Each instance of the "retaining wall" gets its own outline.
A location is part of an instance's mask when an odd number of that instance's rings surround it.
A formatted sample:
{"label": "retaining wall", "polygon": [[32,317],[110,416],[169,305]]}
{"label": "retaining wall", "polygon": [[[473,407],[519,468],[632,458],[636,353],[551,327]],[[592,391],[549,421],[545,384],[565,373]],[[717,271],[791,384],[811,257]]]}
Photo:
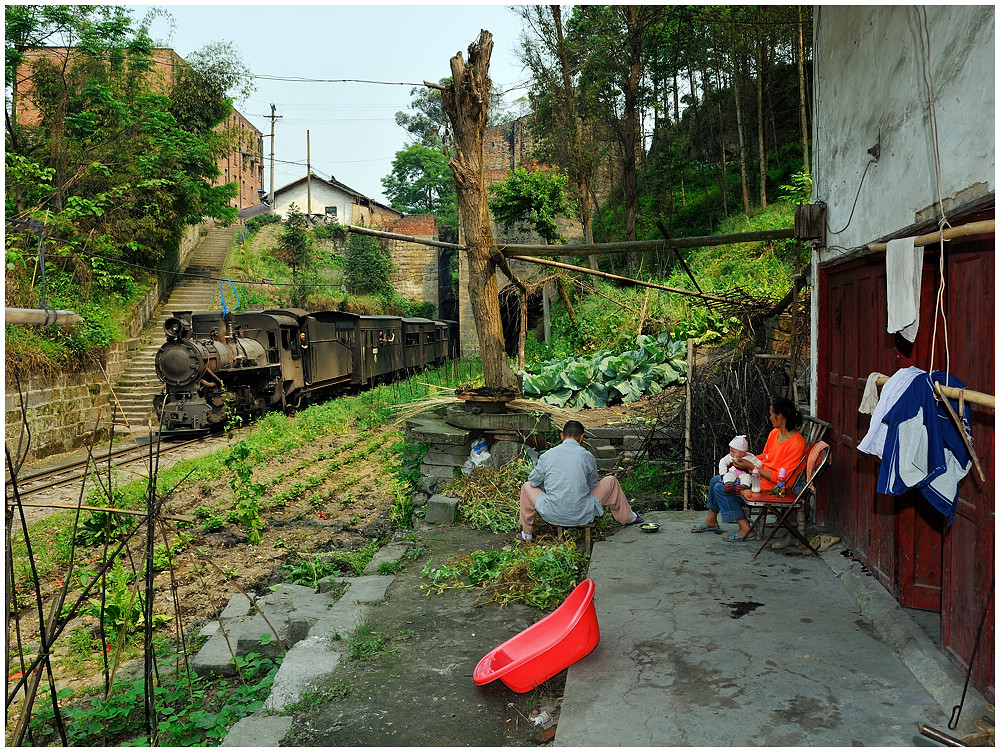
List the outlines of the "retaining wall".
{"label": "retaining wall", "polygon": [[124,370],[134,350],[138,349],[142,330],[173,287],[176,275],[200,240],[202,225],[189,227],[181,242],[178,261],[172,270],[163,272],[144,297],[134,306],[131,314],[123,322],[125,341],[113,343],[101,363],[77,372],[60,374],[54,377],[29,379],[18,384],[13,379],[5,378],[5,441],[13,456],[21,442],[20,452],[24,453],[28,435],[22,432],[22,393],[24,400],[24,419],[30,431],[30,445],[25,458],[29,461],[74,449],[89,443],[94,433],[99,410],[101,426],[97,430],[97,441],[106,441],[111,427],[112,410],[109,402],[110,386]]}

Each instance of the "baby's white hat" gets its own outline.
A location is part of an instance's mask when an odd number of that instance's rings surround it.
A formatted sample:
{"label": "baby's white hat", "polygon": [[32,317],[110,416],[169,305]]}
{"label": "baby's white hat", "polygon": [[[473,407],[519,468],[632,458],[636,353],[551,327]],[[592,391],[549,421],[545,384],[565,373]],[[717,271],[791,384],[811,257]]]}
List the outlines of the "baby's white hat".
{"label": "baby's white hat", "polygon": [[738,435],[729,444],[730,448],[746,452],[749,447],[747,438],[743,435]]}

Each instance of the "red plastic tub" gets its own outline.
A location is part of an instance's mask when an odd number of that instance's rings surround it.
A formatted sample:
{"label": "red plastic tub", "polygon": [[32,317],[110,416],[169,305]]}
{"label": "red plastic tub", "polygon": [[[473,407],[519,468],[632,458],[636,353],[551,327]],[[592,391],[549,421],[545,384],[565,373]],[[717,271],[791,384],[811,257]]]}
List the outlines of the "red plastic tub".
{"label": "red plastic tub", "polygon": [[555,611],[505,642],[482,658],[472,676],[477,685],[483,685],[498,679],[515,692],[528,692],[590,653],[599,642],[600,634],[593,599],[594,581],[586,578]]}

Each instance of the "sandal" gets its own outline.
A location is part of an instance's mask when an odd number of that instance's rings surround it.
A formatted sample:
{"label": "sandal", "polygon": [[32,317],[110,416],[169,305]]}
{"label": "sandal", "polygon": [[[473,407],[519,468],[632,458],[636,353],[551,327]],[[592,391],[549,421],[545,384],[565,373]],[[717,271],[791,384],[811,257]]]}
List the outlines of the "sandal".
{"label": "sandal", "polygon": [[746,536],[743,535],[738,532],[735,532],[722,537],[725,542],[744,542],[748,540],[756,539],[756,534],[752,533]]}
{"label": "sandal", "polygon": [[690,533],[699,533],[708,532],[721,533],[721,527],[717,525],[715,526],[709,526],[707,523],[701,522],[691,528]]}

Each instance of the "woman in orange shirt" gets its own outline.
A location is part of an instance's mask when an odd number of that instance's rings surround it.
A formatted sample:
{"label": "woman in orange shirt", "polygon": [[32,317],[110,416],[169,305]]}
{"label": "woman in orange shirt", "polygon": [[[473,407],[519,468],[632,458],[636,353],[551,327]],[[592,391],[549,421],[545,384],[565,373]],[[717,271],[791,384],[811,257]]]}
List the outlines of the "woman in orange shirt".
{"label": "woman in orange shirt", "polygon": [[[801,415],[792,402],[785,398],[776,398],[769,407],[769,416],[773,429],[769,435],[763,452],[757,455],[763,464],[760,470],[761,491],[770,490],[778,483],[780,468],[786,468],[786,487],[791,488],[799,471],[800,461],[806,452],[806,441],[798,430],[801,423]],[[737,522],[739,531],[724,536],[724,540],[731,542],[742,542],[757,535],[748,536],[751,526],[745,515],[740,494],[726,495],[721,476],[712,477],[706,502],[708,509],[705,521],[693,527],[690,532],[722,532],[719,522]],[[733,467],[752,472],[753,464],[744,458],[733,461]]]}

